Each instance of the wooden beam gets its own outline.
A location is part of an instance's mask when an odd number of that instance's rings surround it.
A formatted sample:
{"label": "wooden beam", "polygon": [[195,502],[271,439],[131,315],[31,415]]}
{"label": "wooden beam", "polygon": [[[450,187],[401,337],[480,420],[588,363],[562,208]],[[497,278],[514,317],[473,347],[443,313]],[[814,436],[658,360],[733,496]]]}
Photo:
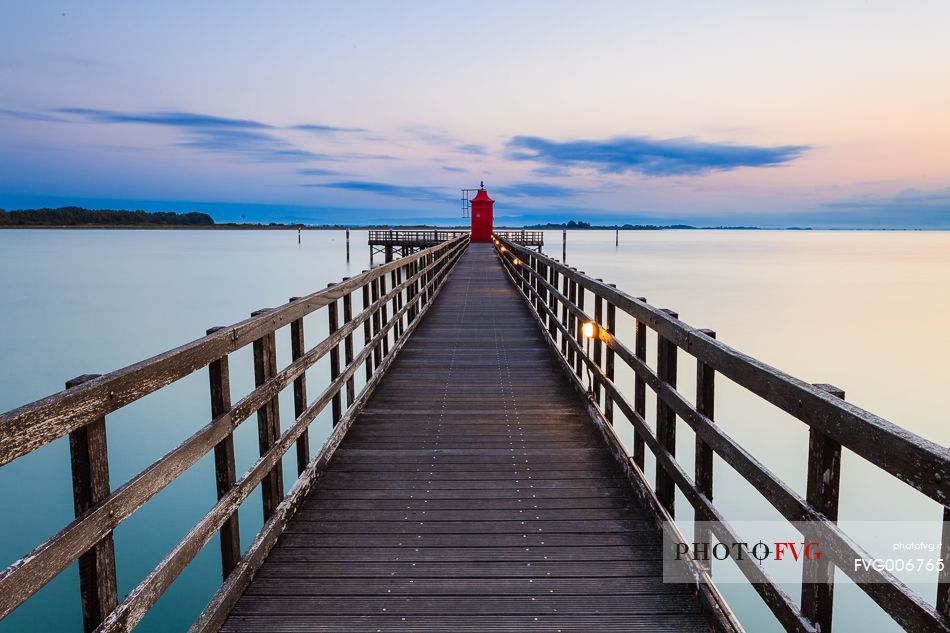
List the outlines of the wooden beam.
{"label": "wooden beam", "polygon": [[[212,418],[216,418],[230,411],[232,407],[230,388],[228,356],[225,356],[209,365],[209,380]],[[222,499],[235,484],[236,476],[233,434],[229,432],[214,448],[215,475],[217,499]],[[221,554],[222,577],[226,579],[234,568],[241,556],[241,550],[238,513],[234,512],[224,522],[219,531],[219,542]],[[208,334],[220,328],[210,328]]]}
{"label": "wooden beam", "polygon": [[[713,449],[705,443],[700,435],[696,434],[695,441],[694,480],[697,493],[704,496],[711,504],[713,498]],[[696,370],[696,410],[711,422],[714,420],[715,386],[715,371],[697,359]],[[694,542],[711,543],[712,532],[705,523],[707,514],[698,507],[695,512]],[[703,330],[706,335],[715,338],[716,334],[713,330]],[[706,564],[711,571],[712,558]]]}
{"label": "wooden beam", "polygon": [[[277,375],[276,337],[274,332],[270,332],[253,343],[255,385],[259,387]],[[264,455],[274,444],[280,434],[279,409],[278,395],[276,394],[257,411],[258,423],[258,434],[260,455]],[[272,471],[262,481],[262,501],[264,522],[268,520],[284,495],[282,464],[279,460]],[[251,314],[257,316],[269,313],[273,309],[262,309]]]}
{"label": "wooden beam", "polygon": [[[304,356],[306,350],[305,343],[303,318],[291,321],[291,342],[292,360],[297,360]],[[302,372],[294,381],[293,389],[295,418],[300,416],[307,406],[306,372]],[[302,473],[309,461],[309,435],[305,433],[297,440],[296,455],[298,476]],[[291,297],[290,302],[299,300],[299,297]],[[335,305],[334,303],[328,305]]]}
{"label": "wooden beam", "polygon": [[[98,418],[72,431],[69,437],[75,517],[79,517],[109,496],[110,488],[108,454],[105,419]],[[79,558],[79,578],[84,632],[93,631],[117,605],[117,588],[113,533],[110,531]],[[83,375],[66,382],[65,387],[71,389],[98,377],[98,375]]]}
{"label": "wooden beam", "polygon": [[[809,448],[807,472],[806,501],[829,521],[836,523],[838,516],[839,492],[842,445],[813,428],[809,431]],[[832,633],[835,565],[827,556],[820,560],[805,559],[803,563],[802,592],[801,602],[803,614],[814,623],[820,633]],[[817,384],[816,387],[838,398],[844,399],[846,392],[829,384]]]}
{"label": "wooden beam", "polygon": [[[656,435],[659,443],[674,459],[676,454],[676,414],[658,394],[656,408]],[[660,381],[672,389],[676,389],[677,377],[677,348],[672,342],[659,335],[657,347],[657,374]],[[663,467],[658,462],[656,470],[656,493],[659,500],[671,517],[675,517],[675,487],[672,479]],[[676,313],[672,311],[666,311],[676,319]]]}

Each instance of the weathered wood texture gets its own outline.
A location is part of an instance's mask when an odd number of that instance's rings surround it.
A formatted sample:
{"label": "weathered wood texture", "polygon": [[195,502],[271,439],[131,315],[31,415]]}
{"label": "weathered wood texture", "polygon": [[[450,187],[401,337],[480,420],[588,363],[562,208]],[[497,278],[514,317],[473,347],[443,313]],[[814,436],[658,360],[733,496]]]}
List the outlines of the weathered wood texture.
{"label": "weathered wood texture", "polygon": [[[786,631],[827,632],[831,625],[834,567],[846,574],[896,622],[907,630],[949,631],[947,574],[939,575],[937,609],[888,571],[856,569],[852,561],[871,556],[836,525],[841,453],[845,447],[943,505],[947,504],[950,451],[842,400],[842,391],[827,385],[810,385],[717,341],[712,331],[694,328],[679,320],[675,312],[659,309],[572,268],[503,239],[497,247],[514,286],[523,291],[526,305],[543,307],[536,315],[539,324],[553,318],[557,336],[548,341],[552,350],[560,350],[561,364],[573,374],[583,364],[604,390],[609,407],[599,408],[592,397],[587,408],[594,419],[605,418],[601,429],[609,440],[613,435],[610,420],[614,406],[622,412],[636,434],[632,456],[619,442],[612,443],[628,462],[628,473],[640,496],[659,517],[671,518],[677,489],[694,508],[696,517],[709,521],[716,538],[723,543],[741,540],[712,502],[712,454],[716,454],[789,521],[807,525],[803,535],[822,544],[822,559],[819,565],[806,565],[802,608],[774,580],[765,569],[741,559],[734,561]],[[804,499],[712,421],[713,376],[719,374],[809,425],[808,495]],[[591,320],[579,299],[578,288],[587,290],[636,319],[635,351],[628,348],[609,324],[599,323],[595,335],[637,375],[633,403],[576,340],[576,323]],[[681,419],[696,433],[696,477],[691,479],[675,456],[675,425]],[[678,349],[695,358],[698,367],[696,404],[692,403],[676,389],[676,361]],[[652,491],[642,472],[644,446],[656,456],[656,487]],[[652,389],[657,398],[655,433],[645,421],[645,387]],[[646,328],[655,331],[658,342],[656,370],[646,364]],[[547,292],[550,306],[535,303],[537,289],[523,281],[527,277]],[[546,267],[563,276],[562,290],[546,280]],[[583,390],[583,382],[577,378],[574,386]],[[708,571],[696,568],[697,578]]]}
{"label": "weathered wood texture", "polygon": [[223,625],[224,631],[543,631],[710,631],[694,595],[682,586],[662,584],[659,535],[632,494],[624,476],[541,337],[538,328],[501,269],[489,245],[474,244],[466,251],[440,296],[370,398],[322,476]]}
{"label": "weathered wood texture", "polygon": [[[358,395],[353,393],[352,375],[406,314],[406,308],[395,309],[360,353],[353,355],[352,333],[407,291],[411,284],[433,296],[468,243],[462,238],[380,267],[274,309],[256,312],[250,320],[225,328],[211,328],[203,339],[102,377],[86,376],[68,382],[66,391],[0,415],[0,465],[69,432],[76,496],[76,519],[0,572],[0,620],[79,559],[85,628],[105,632],[131,630],[216,532],[220,532],[224,582],[203,622],[215,622],[216,606],[229,605],[226,587],[238,595],[272,545],[341,440],[351,421],[416,325],[410,322]],[[104,415],[191,372],[200,358],[208,362],[213,420],[127,482],[110,492]],[[116,607],[115,565],[112,553],[112,530],[213,448],[218,502]],[[279,478],[281,458],[296,442],[299,458],[306,459],[307,446],[299,440],[319,413],[347,387],[349,408],[319,453],[309,462],[286,496]],[[231,433],[236,426],[257,412],[262,456],[237,480]],[[252,342],[254,350],[256,388],[232,406],[228,376],[228,353]],[[310,404],[303,396],[303,372],[343,343],[349,361]],[[265,525],[241,556],[236,509],[263,480]],[[304,350],[302,317],[323,306],[333,313],[342,298],[346,321],[310,350]],[[410,267],[417,273],[389,291],[382,285],[383,294],[356,315],[352,315],[351,293],[398,269]],[[283,433],[277,418],[277,394],[294,383],[296,408],[306,407]],[[275,331],[290,324],[294,347],[292,363],[278,372],[274,343]]]}
{"label": "weathered wood texture", "polygon": [[[109,466],[105,418],[100,418],[71,432],[69,438],[75,515],[79,517],[110,495]],[[114,544],[113,535],[111,531],[79,559],[80,590],[84,631],[93,631],[117,604],[117,587]],[[93,375],[83,375],[66,382],[66,388],[70,389],[97,377]]]}

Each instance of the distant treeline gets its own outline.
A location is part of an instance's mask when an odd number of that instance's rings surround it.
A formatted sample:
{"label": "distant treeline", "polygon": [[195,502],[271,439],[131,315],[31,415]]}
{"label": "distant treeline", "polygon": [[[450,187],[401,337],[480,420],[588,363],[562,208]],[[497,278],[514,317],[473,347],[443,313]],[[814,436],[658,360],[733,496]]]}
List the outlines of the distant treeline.
{"label": "distant treeline", "polygon": [[694,226],[682,224],[668,225],[635,225],[631,224],[615,225],[591,225],[589,222],[572,220],[566,223],[550,223],[527,226],[524,228],[531,229],[590,229],[599,230],[608,229],[631,230],[651,230],[674,229],[694,229]]}
{"label": "distant treeline", "polygon": [[72,206],[53,209],[48,208],[8,211],[0,210],[0,226],[72,226],[95,225],[120,226],[213,226],[216,222],[206,213],[191,212],[187,213],[133,211],[100,209],[93,210]]}

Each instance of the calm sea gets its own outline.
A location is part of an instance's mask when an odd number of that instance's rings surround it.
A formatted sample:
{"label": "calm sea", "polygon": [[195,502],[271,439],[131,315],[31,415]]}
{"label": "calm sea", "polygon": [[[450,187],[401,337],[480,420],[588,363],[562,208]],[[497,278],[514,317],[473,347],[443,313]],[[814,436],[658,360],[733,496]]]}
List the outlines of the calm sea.
{"label": "calm sea", "polygon": [[[940,444],[950,443],[946,401],[950,344],[950,233],[810,231],[682,231],[622,232],[616,246],[614,232],[588,231],[568,234],[567,263],[660,306],[673,309],[692,326],[713,328],[720,340],[804,380],[843,387],[847,399]],[[207,327],[234,323],[256,309],[278,305],[369,267],[365,232],[351,231],[352,261],[346,262],[343,232],[304,232],[301,245],[291,231],[17,231],[0,231],[0,410],[6,410],[60,390],[66,380],[83,373],[105,373],[202,336]],[[67,441],[60,440],[0,469],[0,567],[5,567],[73,518]],[[126,481],[210,420],[206,373],[201,371],[107,418],[112,486]],[[132,516],[116,532],[120,594],[128,593],[214,503],[213,464],[208,456]],[[803,424],[764,405],[724,379],[717,384],[717,422],[796,491],[804,490],[807,433]],[[841,523],[877,521],[874,537],[907,538],[897,520],[932,521],[933,528],[913,537],[939,542],[940,507],[846,451],[841,484]],[[217,539],[213,539],[145,619],[139,631],[185,630],[219,584]],[[75,565],[0,624],[0,631],[53,631],[81,628]],[[724,464],[716,462],[716,503],[734,521],[778,518],[778,514]],[[898,631],[860,591],[845,584],[835,590],[837,630]],[[750,588],[726,583],[721,589],[750,631],[779,630]],[[234,400],[252,390],[253,374],[249,349],[230,357]],[[257,449],[255,424],[244,424],[236,433],[239,473],[252,463]],[[260,525],[260,499],[255,494],[242,507],[240,519],[245,547]],[[680,353],[680,390],[691,395],[694,366]],[[318,314],[306,323],[309,345],[322,338],[327,326]],[[678,453],[691,471],[692,435],[680,432]],[[546,252],[562,257],[561,232],[546,232]],[[311,445],[319,445],[330,427],[324,415],[311,430]],[[293,403],[288,392],[282,399],[282,426],[287,427]],[[277,341],[281,366],[290,361],[287,335]],[[308,372],[311,381],[321,381],[327,370],[323,363]],[[632,322],[619,320],[620,338],[630,340]],[[932,602],[936,585],[914,587]],[[854,523],[858,542],[863,537],[869,523]],[[692,516],[688,506],[679,499],[678,517]],[[619,372],[620,382],[631,383],[631,375]],[[284,469],[296,472],[289,458]]]}

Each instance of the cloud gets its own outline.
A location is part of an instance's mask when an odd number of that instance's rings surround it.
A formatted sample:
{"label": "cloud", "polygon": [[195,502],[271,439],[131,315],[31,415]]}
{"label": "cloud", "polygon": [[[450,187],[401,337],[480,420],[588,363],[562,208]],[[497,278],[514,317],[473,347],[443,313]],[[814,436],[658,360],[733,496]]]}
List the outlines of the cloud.
{"label": "cloud", "polygon": [[441,170],[454,173],[468,173],[469,170],[462,168],[451,166],[441,166]]}
{"label": "cloud", "polygon": [[237,155],[249,160],[260,162],[301,162],[313,160],[336,160],[334,156],[308,151],[274,135],[275,126],[255,120],[230,118],[182,111],[164,111],[140,113],[132,113],[98,109],[78,108],[60,108],[56,112],[79,117],[86,122],[105,124],[137,124],[172,128],[185,133],[185,139],[177,144],[186,148]]}
{"label": "cloud", "polygon": [[463,153],[479,155],[483,155],[487,154],[488,150],[484,145],[474,144],[462,144],[458,145],[456,149]]}
{"label": "cloud", "polygon": [[395,156],[387,154],[377,154],[355,153],[348,153],[340,155],[348,159],[361,160],[383,160],[387,161],[394,160],[398,160]]}
{"label": "cloud", "polygon": [[531,173],[537,176],[544,177],[561,177],[570,175],[569,169],[558,166],[546,166],[533,169]]}
{"label": "cloud", "polygon": [[205,129],[212,128],[247,129],[273,129],[272,125],[253,120],[228,118],[195,113],[176,111],[171,111],[144,113],[129,113],[99,109],[77,108],[58,108],[57,112],[81,116],[89,121],[103,123],[136,123],[183,128]]}
{"label": "cloud", "polygon": [[726,171],[744,167],[761,167],[782,165],[798,158],[810,148],[806,146],[781,146],[771,147],[705,142],[687,138],[671,139],[654,139],[647,137],[617,137],[605,140],[581,140],[560,142],[533,136],[515,136],[506,145],[507,156],[512,160],[537,162],[556,168],[575,167],[592,168],[600,172],[613,174],[636,173],[651,176],[699,175],[717,171]]}
{"label": "cloud", "polygon": [[320,168],[305,168],[297,170],[299,174],[307,176],[338,176],[345,175],[345,173],[339,171]]}
{"label": "cloud", "polygon": [[521,183],[513,184],[492,189],[502,195],[513,197],[572,197],[587,190],[551,184]]}
{"label": "cloud", "polygon": [[455,197],[445,193],[446,187],[406,186],[378,182],[356,181],[341,181],[321,184],[305,184],[306,187],[325,188],[371,193],[385,196],[431,202],[440,202],[455,201]]}
{"label": "cloud", "polygon": [[340,127],[318,124],[301,124],[292,126],[291,129],[300,130],[319,134],[344,133],[359,132],[365,132],[366,130],[362,128],[356,128]]}
{"label": "cloud", "polygon": [[49,122],[65,122],[66,120],[61,118],[42,113],[27,112],[0,108],[0,116],[8,118],[12,118],[22,120]]}

